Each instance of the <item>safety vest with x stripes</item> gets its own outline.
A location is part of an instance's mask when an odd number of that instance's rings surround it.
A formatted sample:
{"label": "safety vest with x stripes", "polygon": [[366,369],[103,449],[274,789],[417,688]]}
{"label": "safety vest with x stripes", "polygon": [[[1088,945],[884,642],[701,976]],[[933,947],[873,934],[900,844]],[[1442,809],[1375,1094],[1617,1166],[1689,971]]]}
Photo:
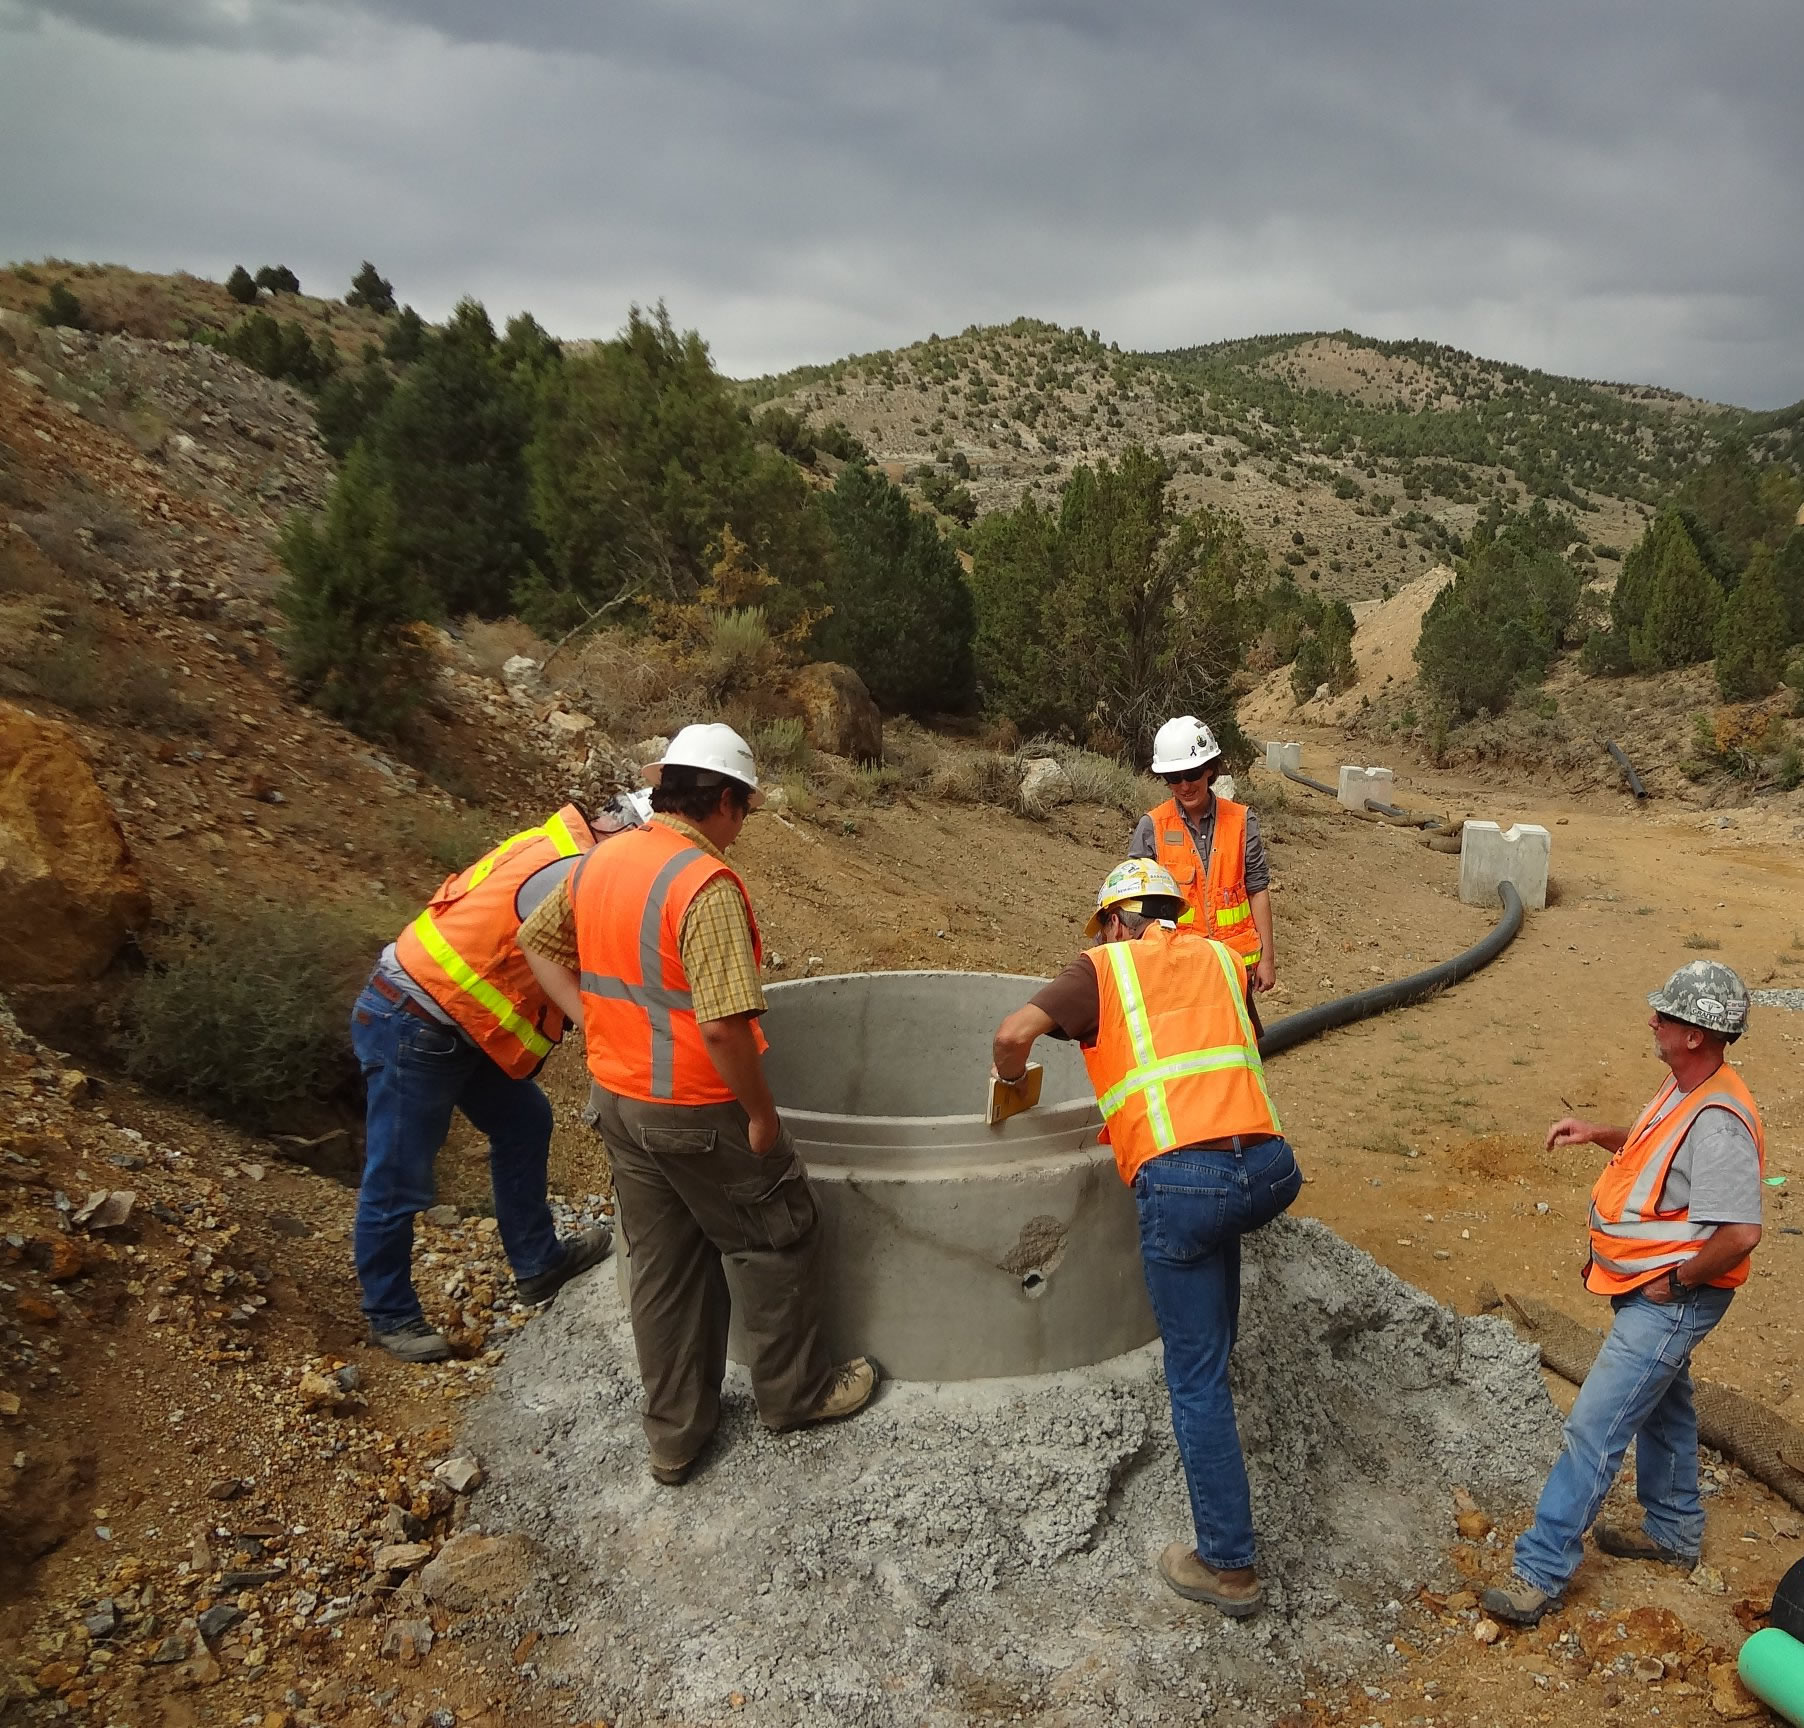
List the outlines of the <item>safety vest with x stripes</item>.
{"label": "safety vest with x stripes", "polygon": [[[745,885],[729,865],[655,819],[650,825],[617,836],[578,867],[569,885],[576,927],[587,1061],[595,1081],[607,1091],[638,1101],[692,1106],[731,1102],[734,1095],[715,1067],[699,1030],[679,945],[684,917],[699,892],[718,876],[730,877],[744,899],[756,959],[762,960],[760,939]],[[754,1035],[760,1052],[767,1047],[755,1020]]]}
{"label": "safety vest with x stripes", "polygon": [[515,905],[520,887],[547,864],[589,851],[596,841],[580,810],[566,805],[539,827],[511,836],[462,873],[445,879],[430,903],[397,938],[396,957],[409,975],[505,1073],[516,1079],[531,1075],[563,1036],[566,1021],[538,984],[515,941],[522,921]]}
{"label": "safety vest with x stripes", "polygon": [[[1764,1175],[1765,1142],[1763,1124],[1754,1099],[1738,1073],[1725,1062],[1706,1080],[1681,1097],[1662,1119],[1654,1120],[1678,1087],[1670,1076],[1594,1185],[1590,1216],[1590,1261],[1586,1271],[1586,1286],[1596,1294],[1624,1295],[1693,1257],[1715,1232],[1714,1224],[1692,1222],[1687,1209],[1660,1211],[1659,1204],[1671,1166],[1688,1132],[1704,1108],[1726,1108],[1743,1122],[1754,1138],[1760,1169]],[[1749,1275],[1750,1259],[1745,1257],[1708,1283],[1728,1289],[1740,1285]]]}
{"label": "safety vest with x stripes", "polygon": [[1177,1148],[1233,1136],[1271,1136],[1282,1131],[1266,1085],[1255,1033],[1245,1003],[1245,970],[1238,956],[1222,943],[1185,930],[1152,925],[1137,940],[1105,943],[1086,951],[1099,985],[1099,1031],[1094,1045],[1082,1049],[1122,1179],[1129,1184],[1146,1161]]}

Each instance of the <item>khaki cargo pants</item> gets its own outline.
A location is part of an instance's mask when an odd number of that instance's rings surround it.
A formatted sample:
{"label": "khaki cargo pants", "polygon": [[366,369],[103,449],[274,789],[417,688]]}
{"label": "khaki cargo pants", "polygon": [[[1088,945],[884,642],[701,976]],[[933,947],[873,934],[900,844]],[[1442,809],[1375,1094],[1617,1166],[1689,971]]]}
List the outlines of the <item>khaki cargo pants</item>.
{"label": "khaki cargo pants", "polygon": [[834,1375],[821,1327],[818,1208],[807,1174],[787,1132],[764,1158],[749,1148],[746,1114],[737,1103],[703,1106],[658,1105],[620,1097],[596,1087],[589,1106],[611,1158],[621,1231],[630,1255],[631,1318],[644,1393],[643,1427],[655,1462],[684,1464],[699,1454],[718,1424],[731,1306],[723,1259],[732,1265],[743,1305],[741,1327],[760,1418],[775,1429],[804,1419],[826,1393]]}

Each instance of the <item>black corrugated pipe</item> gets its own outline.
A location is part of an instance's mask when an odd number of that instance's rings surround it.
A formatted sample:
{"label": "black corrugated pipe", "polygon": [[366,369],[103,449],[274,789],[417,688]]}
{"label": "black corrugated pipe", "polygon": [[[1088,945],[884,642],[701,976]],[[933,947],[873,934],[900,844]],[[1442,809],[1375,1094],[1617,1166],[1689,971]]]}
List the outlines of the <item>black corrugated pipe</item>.
{"label": "black corrugated pipe", "polygon": [[1469,949],[1427,970],[1320,1004],[1281,1019],[1266,1029],[1259,1043],[1260,1055],[1266,1059],[1324,1032],[1427,998],[1483,968],[1507,947],[1521,929],[1524,908],[1514,885],[1506,881],[1498,886],[1502,915],[1484,939]]}

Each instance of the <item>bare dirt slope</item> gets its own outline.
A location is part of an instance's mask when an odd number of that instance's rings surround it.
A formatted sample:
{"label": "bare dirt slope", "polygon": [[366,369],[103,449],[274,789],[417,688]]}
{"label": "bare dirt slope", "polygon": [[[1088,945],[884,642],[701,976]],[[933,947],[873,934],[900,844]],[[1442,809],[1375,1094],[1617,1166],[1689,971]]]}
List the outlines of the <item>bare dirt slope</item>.
{"label": "bare dirt slope", "polygon": [[1415,680],[1416,670],[1413,653],[1424,612],[1454,574],[1446,565],[1438,565],[1387,599],[1354,603],[1356,627],[1353,643],[1356,680],[1347,690],[1298,703],[1290,680],[1291,670],[1287,665],[1270,672],[1241,703],[1238,716],[1242,725],[1259,736],[1289,736],[1287,726],[1338,726],[1352,721],[1363,707]]}

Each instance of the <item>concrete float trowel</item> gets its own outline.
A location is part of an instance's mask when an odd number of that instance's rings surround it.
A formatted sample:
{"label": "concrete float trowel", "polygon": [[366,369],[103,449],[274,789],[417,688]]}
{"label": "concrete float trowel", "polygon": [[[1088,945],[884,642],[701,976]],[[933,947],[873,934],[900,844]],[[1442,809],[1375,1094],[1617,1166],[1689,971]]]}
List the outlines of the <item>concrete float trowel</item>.
{"label": "concrete float trowel", "polygon": [[1040,1101],[1044,1069],[1041,1063],[1029,1062],[1020,1078],[1012,1083],[1004,1081],[992,1071],[989,1079],[985,1115],[986,1126],[995,1126],[1013,1116],[1036,1106]]}

